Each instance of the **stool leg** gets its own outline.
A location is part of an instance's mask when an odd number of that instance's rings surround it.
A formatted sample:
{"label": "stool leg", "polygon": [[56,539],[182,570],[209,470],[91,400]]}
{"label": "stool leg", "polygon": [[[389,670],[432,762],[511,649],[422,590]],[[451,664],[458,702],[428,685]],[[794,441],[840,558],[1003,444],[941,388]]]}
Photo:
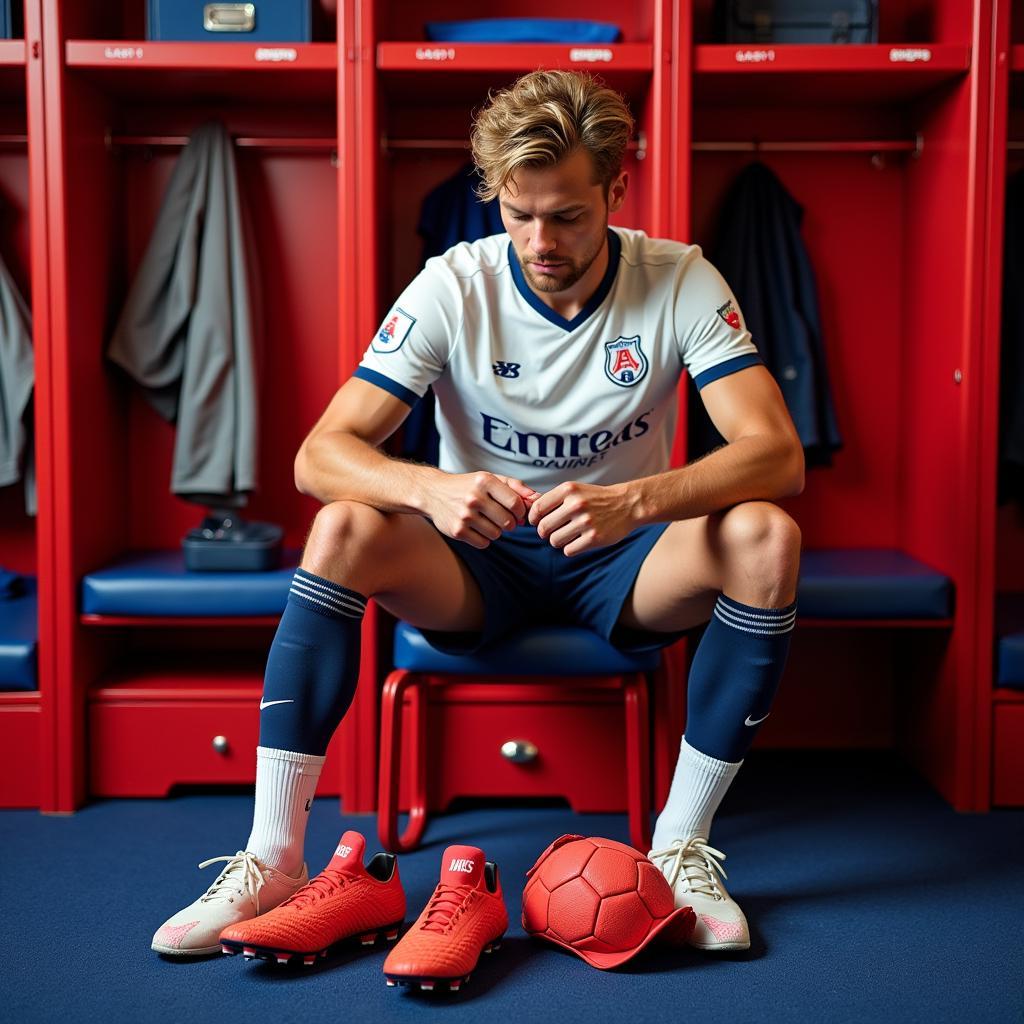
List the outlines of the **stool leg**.
{"label": "stool leg", "polygon": [[[426,714],[423,681],[419,675],[399,669],[389,675],[383,688],[381,702],[381,741],[378,804],[378,835],[383,846],[392,853],[409,852],[418,846],[426,826]],[[402,744],[402,719],[404,698],[408,691],[413,722],[412,748],[413,793],[408,824],[402,835],[398,834],[398,813]]]}
{"label": "stool leg", "polygon": [[650,822],[650,735],[648,715],[647,685],[644,675],[638,673],[626,677],[624,684],[627,771],[627,783],[630,841],[634,848],[645,854],[650,848],[651,837]]}

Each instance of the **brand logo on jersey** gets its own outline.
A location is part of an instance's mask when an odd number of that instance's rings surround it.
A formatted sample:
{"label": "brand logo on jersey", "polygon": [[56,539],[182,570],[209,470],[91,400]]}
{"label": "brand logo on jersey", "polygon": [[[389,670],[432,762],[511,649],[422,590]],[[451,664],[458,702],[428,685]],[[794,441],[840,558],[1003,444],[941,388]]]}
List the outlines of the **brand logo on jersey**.
{"label": "brand logo on jersey", "polygon": [[493,365],[493,373],[497,376],[505,378],[518,378],[521,364],[512,362],[496,361]]}
{"label": "brand logo on jersey", "polygon": [[400,308],[396,306],[384,320],[372,345],[374,351],[383,354],[389,354],[398,350],[401,346],[416,322],[415,318]]}
{"label": "brand logo on jersey", "polygon": [[732,301],[728,301],[716,310],[718,314],[732,329],[741,330],[741,325],[739,313]]}
{"label": "brand logo on jersey", "polygon": [[605,361],[605,372],[609,379],[619,386],[630,387],[642,380],[648,371],[649,363],[641,348],[639,336],[627,338],[621,336],[614,341],[605,343],[606,354]]}
{"label": "brand logo on jersey", "polygon": [[452,859],[449,866],[449,871],[454,872],[472,873],[474,866],[474,862],[470,859]]}
{"label": "brand logo on jersey", "polygon": [[351,854],[352,850],[351,846],[345,845],[339,845],[335,851],[336,855],[346,858]]}
{"label": "brand logo on jersey", "polygon": [[604,460],[609,450],[643,436],[651,429],[648,420],[653,410],[648,409],[618,430],[602,429],[591,434],[586,432],[567,434],[523,431],[501,418],[481,411],[483,441],[493,447],[511,454],[524,456],[531,459],[534,466],[559,469],[586,468]]}

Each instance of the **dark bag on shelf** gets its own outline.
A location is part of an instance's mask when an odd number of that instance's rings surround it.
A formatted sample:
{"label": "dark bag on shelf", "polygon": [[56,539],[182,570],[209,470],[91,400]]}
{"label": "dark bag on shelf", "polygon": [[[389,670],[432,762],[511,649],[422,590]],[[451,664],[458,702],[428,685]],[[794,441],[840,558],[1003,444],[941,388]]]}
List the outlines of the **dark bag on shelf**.
{"label": "dark bag on shelf", "polygon": [[248,3],[226,2],[207,2],[203,0],[147,0],[147,39],[158,41],[310,42],[312,37],[311,18],[311,0],[256,0]]}
{"label": "dark bag on shelf", "polygon": [[200,526],[188,531],[182,542],[186,571],[269,571],[279,567],[282,553],[283,530],[278,524],[243,520],[234,511],[216,510],[203,520]]}
{"label": "dark bag on shelf", "polygon": [[14,37],[11,10],[11,0],[0,0],[0,38],[9,39]]}
{"label": "dark bag on shelf", "polygon": [[729,43],[830,44],[877,42],[877,0],[718,0],[716,7],[716,35],[719,40]]}

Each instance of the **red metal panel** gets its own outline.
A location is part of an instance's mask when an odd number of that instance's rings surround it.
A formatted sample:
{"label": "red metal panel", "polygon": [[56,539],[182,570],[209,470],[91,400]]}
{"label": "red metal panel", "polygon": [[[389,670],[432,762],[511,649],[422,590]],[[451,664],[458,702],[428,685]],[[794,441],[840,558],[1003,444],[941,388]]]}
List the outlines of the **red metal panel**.
{"label": "red metal panel", "polygon": [[1024,704],[996,704],[993,710],[994,730],[992,750],[992,803],[999,806],[1024,806]]}
{"label": "red metal panel", "polygon": [[44,778],[37,766],[42,766],[41,714],[38,693],[33,699],[17,703],[4,701],[0,708],[0,807],[39,807]]}

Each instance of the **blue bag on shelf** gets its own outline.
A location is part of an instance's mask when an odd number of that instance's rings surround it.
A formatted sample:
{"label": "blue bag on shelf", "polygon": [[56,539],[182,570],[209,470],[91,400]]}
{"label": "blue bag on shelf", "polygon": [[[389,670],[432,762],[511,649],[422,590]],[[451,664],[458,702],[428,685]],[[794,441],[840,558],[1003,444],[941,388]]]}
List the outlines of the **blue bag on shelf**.
{"label": "blue bag on shelf", "polygon": [[13,37],[13,28],[11,12],[11,0],[0,0],[0,38],[9,39]]}
{"label": "blue bag on shelf", "polygon": [[208,2],[204,0],[147,0],[147,38],[154,41],[310,42],[312,37],[311,16],[311,0],[255,0],[247,3],[225,2]]}
{"label": "blue bag on shelf", "polygon": [[581,20],[546,18],[489,18],[463,21],[428,22],[425,27],[428,40],[448,42],[564,43],[583,44],[616,42],[622,33],[618,25]]}

